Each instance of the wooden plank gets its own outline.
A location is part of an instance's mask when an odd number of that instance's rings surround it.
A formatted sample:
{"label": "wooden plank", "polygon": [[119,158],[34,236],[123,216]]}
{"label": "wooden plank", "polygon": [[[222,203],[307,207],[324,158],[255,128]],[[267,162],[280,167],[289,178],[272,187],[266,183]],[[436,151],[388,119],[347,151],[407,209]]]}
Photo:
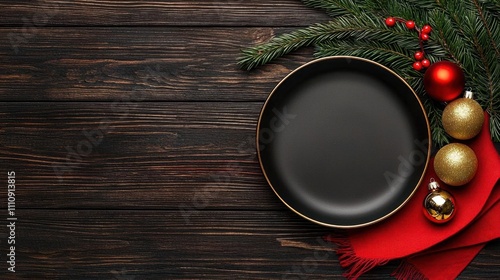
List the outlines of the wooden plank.
{"label": "wooden plank", "polygon": [[118,26],[128,25],[169,26],[292,26],[311,24],[328,19],[326,14],[321,11],[307,8],[298,0],[221,0],[201,1],[191,0],[175,1],[171,0],[149,1],[85,1],[81,0],[73,1],[66,0],[60,1],[49,0],[30,2],[9,0],[2,2],[2,17],[0,17],[0,25],[37,26],[81,25]]}
{"label": "wooden plank", "polygon": [[[25,210],[19,210],[16,225],[16,273],[10,275],[2,270],[3,279],[113,279],[235,279],[342,279],[336,254],[319,238],[332,230],[312,224],[288,212],[260,211],[205,211],[192,215],[188,224],[177,211],[121,211],[99,210],[92,211],[52,210]],[[480,254],[459,279],[492,279],[500,274],[500,242],[493,242]],[[360,279],[386,279],[392,270],[396,268],[398,262],[394,262],[367,274]]]}
{"label": "wooden plank", "polygon": [[[211,279],[222,277],[227,279],[234,275],[244,279],[279,279],[283,273],[293,274],[292,267],[297,266],[298,272],[304,272],[303,264],[317,266],[307,274],[313,276],[339,276],[340,271],[336,264],[334,252],[319,251],[317,260],[312,249],[321,247],[324,243],[318,238],[329,231],[283,212],[260,212],[256,211],[244,212],[207,211],[191,216],[189,225],[177,211],[111,211],[107,210],[91,211],[59,211],[19,210],[16,232],[17,252],[15,277],[1,279],[65,279],[77,277],[76,279],[115,279],[116,275],[136,277],[131,279]],[[280,239],[289,239],[304,243],[309,249],[281,246]]]}
{"label": "wooden plank", "polygon": [[[295,68],[313,58],[311,49],[303,50],[255,71],[247,72],[239,69],[236,63],[242,49],[266,40],[291,29],[255,28],[109,28],[46,28],[38,29],[35,36],[28,38],[22,37],[22,28],[0,28],[0,100],[5,101],[98,101],[112,101],[134,92],[140,93],[144,100],[183,101],[195,100],[200,101],[263,101],[277,83]],[[15,37],[14,44],[8,38]]]}
{"label": "wooden plank", "polygon": [[[38,102],[0,103],[0,172],[15,171],[18,175],[18,193],[22,198],[19,207],[31,208],[116,209],[183,209],[190,212],[208,209],[264,209],[287,210],[264,181],[256,156],[255,129],[262,102],[217,103],[213,102],[164,103],[146,102],[135,103],[125,101],[116,103],[106,102]],[[0,196],[0,203],[5,202],[6,197]]]}
{"label": "wooden plank", "polygon": [[147,102],[135,103],[125,101],[116,103],[106,102],[40,102],[0,103],[0,172],[16,171],[19,189],[18,194],[23,198],[19,203],[20,208],[37,208],[178,209],[196,210],[205,209],[285,209],[265,182],[256,157],[255,140],[255,129],[262,102],[226,103],[157,103]]}

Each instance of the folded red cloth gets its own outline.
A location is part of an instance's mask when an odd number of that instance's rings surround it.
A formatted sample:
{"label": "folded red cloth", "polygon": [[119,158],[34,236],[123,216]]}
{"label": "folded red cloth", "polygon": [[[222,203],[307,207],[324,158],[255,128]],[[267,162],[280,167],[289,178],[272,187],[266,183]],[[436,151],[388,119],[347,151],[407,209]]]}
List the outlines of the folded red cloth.
{"label": "folded red cloth", "polygon": [[487,243],[480,244],[466,247],[462,247],[457,249],[438,252],[409,259],[402,263],[392,275],[397,279],[402,280],[406,280],[447,279],[456,279],[458,275],[462,272]]}
{"label": "folded red cloth", "polygon": [[498,182],[483,209],[473,222],[460,232],[443,242],[438,244],[427,250],[404,259],[399,267],[393,274],[397,279],[455,279],[467,266],[473,258],[477,255],[487,242],[500,237],[500,223],[497,222],[500,215],[500,182]]}
{"label": "folded red cloth", "polygon": [[[486,114],[485,123],[481,132],[475,139],[465,142],[475,151],[479,164],[479,168],[473,180],[465,186],[459,187],[449,187],[441,183],[442,188],[452,193],[455,198],[457,211],[455,217],[446,224],[436,224],[429,221],[423,215],[422,203],[428,193],[427,186],[431,178],[437,179],[433,166],[433,158],[430,162],[423,180],[414,195],[403,208],[386,220],[368,227],[346,231],[343,235],[335,234],[325,237],[338,245],[337,253],[339,257],[340,265],[346,269],[344,276],[351,279],[356,279],[364,273],[391,260],[405,258],[428,249],[460,232],[476,219],[487,202],[497,181],[500,177],[500,158],[491,140],[489,130],[489,118]],[[486,229],[477,229],[476,234],[482,235]]]}

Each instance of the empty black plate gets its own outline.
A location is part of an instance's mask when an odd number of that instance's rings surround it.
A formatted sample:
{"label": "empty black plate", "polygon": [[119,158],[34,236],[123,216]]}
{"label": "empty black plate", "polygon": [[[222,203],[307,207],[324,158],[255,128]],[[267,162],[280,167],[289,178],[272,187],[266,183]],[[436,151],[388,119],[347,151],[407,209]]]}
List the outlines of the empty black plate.
{"label": "empty black plate", "polygon": [[430,152],[430,129],[424,108],[412,88],[401,78],[388,68],[369,60],[353,57],[330,57],[313,61],[295,70],[280,82],[267,99],[260,114],[257,131],[258,156],[262,170],[269,184],[280,199],[292,210],[308,220],[331,227],[358,227],[374,223],[387,217],[402,207],[415,191],[423,176],[428,164]]}

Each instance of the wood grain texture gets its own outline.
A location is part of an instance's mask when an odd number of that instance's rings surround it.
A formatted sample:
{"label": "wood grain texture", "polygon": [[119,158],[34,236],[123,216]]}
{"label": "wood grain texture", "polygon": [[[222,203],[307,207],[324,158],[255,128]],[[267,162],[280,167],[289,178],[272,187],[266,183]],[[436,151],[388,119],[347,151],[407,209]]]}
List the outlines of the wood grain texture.
{"label": "wood grain texture", "polygon": [[[241,49],[267,40],[276,34],[280,34],[291,29],[271,28],[108,28],[44,28],[37,31],[33,37],[22,39],[23,28],[0,28],[0,101],[113,101],[131,93],[140,93],[144,100],[167,101],[184,101],[189,100],[208,101],[263,101],[278,82],[296,67],[313,59],[312,49],[306,49],[251,72],[240,70],[236,64]],[[13,45],[10,37],[17,38],[22,37]]]}
{"label": "wood grain texture", "polygon": [[[254,139],[258,114],[265,98],[278,82],[293,69],[312,59],[313,49],[303,49],[272,64],[249,72],[239,70],[236,63],[240,50],[296,28],[329,20],[323,12],[304,7],[300,0],[138,1],[41,0],[33,2],[8,0],[1,3],[0,32],[0,173],[16,170],[17,257],[16,274],[6,273],[7,227],[0,225],[0,279],[129,279],[343,279],[337,258],[318,237],[331,231],[302,219],[284,206],[266,184],[257,162]],[[500,273],[500,241],[490,242],[458,279],[496,279]],[[397,261],[366,274],[362,279],[387,279]],[[5,206],[5,190],[0,196],[0,205]],[[0,216],[5,221],[5,210]]]}
{"label": "wood grain texture", "polygon": [[[23,197],[19,202],[19,207],[30,208],[58,208],[155,209],[205,208],[210,209],[284,209],[265,182],[258,164],[254,142],[256,122],[262,103],[159,103],[143,102],[139,103],[123,102],[115,103],[100,102],[12,103],[1,103],[0,112],[0,155],[2,170],[9,168],[19,172],[19,195]],[[195,207],[201,203],[205,207]]]}
{"label": "wood grain texture", "polygon": [[[325,228],[311,224],[287,212],[254,211],[249,212],[205,211],[192,215],[188,224],[177,211],[121,211],[98,210],[94,211],[48,210],[20,210],[17,232],[19,236],[18,267],[16,278],[8,276],[2,279],[196,279],[342,279],[337,259],[331,247],[318,238],[330,231]],[[459,279],[490,279],[500,272],[496,266],[487,264],[499,263],[500,256],[494,252],[500,248],[500,242],[493,242],[483,251]],[[396,261],[369,273],[360,279],[387,279],[387,275],[398,265]],[[302,248],[282,245],[281,240],[291,240],[298,244],[302,244]]]}
{"label": "wood grain texture", "polygon": [[300,0],[213,0],[201,1],[191,0],[175,1],[171,0],[149,1],[91,1],[81,0],[73,1],[65,0],[61,1],[47,0],[29,2],[8,0],[10,1],[2,1],[2,17],[0,17],[0,25],[26,25],[26,21],[34,26],[84,25],[115,26],[131,25],[164,26],[294,26],[310,24],[329,19],[323,12],[305,7]]}
{"label": "wood grain texture", "polygon": [[[147,102],[133,103],[126,101],[112,105],[108,102],[1,102],[0,125],[0,171],[17,170],[17,234],[19,242],[17,278],[7,274],[5,279],[135,279],[233,279],[237,277],[245,279],[342,279],[336,256],[322,250],[326,247],[317,238],[332,230],[304,221],[281,204],[263,180],[255,156],[254,129],[261,102],[169,102],[163,103]],[[459,279],[486,279],[500,273],[498,263],[500,243],[495,241],[485,249]],[[102,141],[80,160],[73,159],[75,165],[59,181],[51,165],[62,162],[68,155],[68,146],[76,149],[81,141],[91,141],[81,131],[91,132],[104,125]],[[369,273],[361,279],[385,279],[398,264],[394,263]],[[2,228],[0,238],[8,233]],[[1,205],[7,204],[3,195]]]}

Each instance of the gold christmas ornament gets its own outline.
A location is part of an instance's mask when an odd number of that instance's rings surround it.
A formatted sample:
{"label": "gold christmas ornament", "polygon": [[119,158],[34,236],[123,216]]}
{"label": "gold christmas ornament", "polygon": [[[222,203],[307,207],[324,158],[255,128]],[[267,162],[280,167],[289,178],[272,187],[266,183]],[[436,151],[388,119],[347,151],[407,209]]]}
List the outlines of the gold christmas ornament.
{"label": "gold christmas ornament", "polygon": [[448,192],[441,189],[438,183],[431,179],[431,183],[427,186],[430,192],[426,197],[424,201],[424,215],[431,221],[437,223],[444,223],[450,221],[456,213],[455,208],[455,200],[452,195]]}
{"label": "gold christmas ornament", "polygon": [[472,180],[476,173],[478,166],[478,160],[473,150],[464,144],[456,143],[451,143],[441,148],[437,153],[434,160],[434,168],[437,175],[441,181],[451,186],[460,186],[465,184]]}
{"label": "gold christmas ornament", "polygon": [[476,136],[481,130],[484,120],[484,115],[483,110],[479,104],[479,103],[472,99],[473,95],[471,91],[466,91],[465,96],[462,98],[457,99],[446,106],[443,112],[442,119],[442,123],[445,131],[452,137],[459,140],[467,140]]}

